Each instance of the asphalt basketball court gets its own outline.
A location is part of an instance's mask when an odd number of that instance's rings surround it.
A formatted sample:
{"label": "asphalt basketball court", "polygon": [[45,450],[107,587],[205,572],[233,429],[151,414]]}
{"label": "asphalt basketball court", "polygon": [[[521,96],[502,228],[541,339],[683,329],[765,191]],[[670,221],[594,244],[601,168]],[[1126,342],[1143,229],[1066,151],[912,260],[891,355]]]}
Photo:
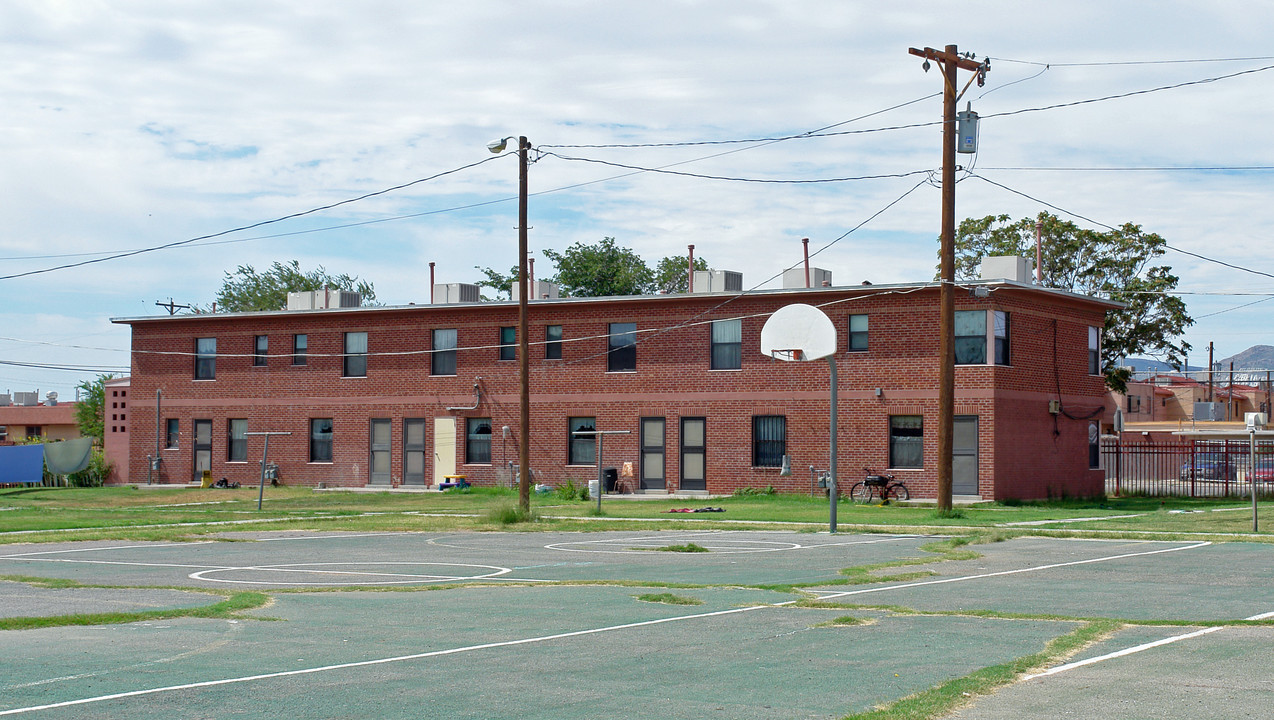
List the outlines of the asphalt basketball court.
{"label": "asphalt basketball court", "polygon": [[[1176,718],[1263,716],[1273,687],[1274,627],[1264,625],[1213,627],[1187,624],[1261,618],[1274,610],[1268,546],[1236,543],[1104,541],[1025,538],[973,547],[982,558],[920,566],[935,575],[867,585],[833,585],[843,568],[923,556],[928,537],[768,532],[631,532],[596,533],[237,533],[225,536],[240,542],[148,543],[99,542],[7,546],[0,550],[0,575],[68,579],[109,588],[52,589],[0,580],[0,615],[8,617],[194,607],[222,600],[197,589],[265,592],[272,602],[234,619],[187,618],[3,632],[6,671],[0,679],[0,716],[41,718],[416,717],[481,718],[837,718],[909,695],[988,666],[1027,656],[1094,617],[1186,623],[1130,626],[1049,669],[956,711],[955,718],[1128,717]],[[877,606],[851,609],[799,607],[800,595],[771,587],[795,583],[827,601]],[[638,599],[646,593],[667,593],[702,604],[672,605]],[[709,552],[661,552],[657,549],[690,543]],[[862,621],[852,626],[831,622],[848,616]]]}

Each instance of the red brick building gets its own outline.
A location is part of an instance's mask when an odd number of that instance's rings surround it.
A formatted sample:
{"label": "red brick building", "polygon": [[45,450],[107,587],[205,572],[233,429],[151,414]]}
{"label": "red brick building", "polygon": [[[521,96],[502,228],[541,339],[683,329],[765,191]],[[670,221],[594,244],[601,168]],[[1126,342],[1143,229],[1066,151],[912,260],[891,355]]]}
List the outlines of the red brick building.
{"label": "red brick building", "polygon": [[[773,487],[784,492],[812,492],[809,465],[827,469],[829,388],[826,362],[784,363],[759,354],[759,333],[769,313],[797,301],[823,308],[838,329],[839,473],[845,488],[868,467],[892,471],[920,498],[936,495],[938,291],[931,283],[650,296],[532,300],[530,304],[531,460],[537,482],[587,481],[596,476],[596,442],[574,430],[627,430],[605,438],[603,466],[630,466],[642,491],[728,493],[740,487]],[[129,477],[143,478],[156,447],[162,460],[156,481],[185,483],[205,468],[232,481],[249,482],[259,477],[263,438],[246,432],[291,432],[270,438],[269,453],[284,483],[335,486],[430,485],[458,473],[483,486],[506,481],[518,447],[517,303],[473,303],[122,318],[132,329]],[[1013,281],[979,281],[987,296],[957,290],[955,494],[999,499],[1097,495],[1104,487],[1089,441],[1106,399],[1095,346],[1110,302]],[[780,477],[781,456],[789,455],[793,475]]]}

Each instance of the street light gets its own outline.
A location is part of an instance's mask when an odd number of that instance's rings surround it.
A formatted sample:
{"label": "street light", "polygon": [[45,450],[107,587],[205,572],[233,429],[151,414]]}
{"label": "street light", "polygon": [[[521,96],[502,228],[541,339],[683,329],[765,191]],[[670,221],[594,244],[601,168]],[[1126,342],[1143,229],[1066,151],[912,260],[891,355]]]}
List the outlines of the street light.
{"label": "street light", "polygon": [[[519,309],[518,348],[520,394],[519,469],[519,506],[523,513],[529,515],[530,493],[530,436],[528,312],[528,276],[527,257],[528,253],[527,228],[527,179],[529,142],[525,136],[518,136],[519,173],[519,252],[518,305]],[[505,151],[510,136],[488,144],[487,149],[497,154]]]}

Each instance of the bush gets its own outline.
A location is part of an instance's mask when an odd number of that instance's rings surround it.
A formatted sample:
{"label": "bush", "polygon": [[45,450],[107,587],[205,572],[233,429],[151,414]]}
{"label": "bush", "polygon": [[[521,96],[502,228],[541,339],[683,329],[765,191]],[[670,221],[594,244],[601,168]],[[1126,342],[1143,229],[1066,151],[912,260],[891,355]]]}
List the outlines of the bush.
{"label": "bush", "polygon": [[85,469],[67,476],[69,484],[74,487],[101,487],[109,477],[113,469],[113,464],[107,461],[102,450],[98,448],[94,448],[91,453],[89,464]]}
{"label": "bush", "polygon": [[589,500],[590,496],[587,482],[583,482],[577,486],[573,480],[567,479],[556,491],[557,496],[562,500],[573,501],[577,500],[584,501]]}
{"label": "bush", "polygon": [[738,488],[733,492],[733,496],[738,497],[767,496],[772,496],[777,494],[776,489],[772,486],[768,486],[764,489],[753,487],[744,487]]}
{"label": "bush", "polygon": [[487,514],[488,520],[501,525],[509,525],[527,522],[538,522],[538,517],[534,510],[524,513],[519,505],[511,503],[499,503],[491,508]]}

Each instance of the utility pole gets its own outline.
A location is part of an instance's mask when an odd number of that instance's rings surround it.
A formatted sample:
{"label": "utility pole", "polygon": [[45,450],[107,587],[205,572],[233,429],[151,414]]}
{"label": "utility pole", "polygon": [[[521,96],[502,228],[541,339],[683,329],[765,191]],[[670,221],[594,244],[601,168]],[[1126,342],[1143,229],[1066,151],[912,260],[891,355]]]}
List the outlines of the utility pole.
{"label": "utility pole", "polygon": [[519,136],[518,141],[519,169],[519,319],[518,325],[519,395],[519,461],[520,471],[519,486],[519,506],[525,517],[529,517],[531,472],[530,461],[530,401],[528,317],[529,313],[528,252],[528,173],[530,143],[526,136]]}
{"label": "utility pole", "polygon": [[176,304],[170,297],[167,303],[156,301],[155,304],[160,307],[168,308],[170,315],[174,315],[177,309],[190,309],[190,305]]}
{"label": "utility pole", "polygon": [[939,402],[937,504],[939,511],[949,512],[952,507],[952,461],[954,418],[954,275],[956,123],[956,107],[959,97],[956,89],[958,69],[974,71],[979,86],[984,84],[989,62],[960,56],[956,45],[950,44],[942,51],[927,47],[922,50],[910,48],[908,53],[926,59],[923,68],[927,71],[932,60],[941,66],[944,84],[943,120],[941,270],[939,336]]}

